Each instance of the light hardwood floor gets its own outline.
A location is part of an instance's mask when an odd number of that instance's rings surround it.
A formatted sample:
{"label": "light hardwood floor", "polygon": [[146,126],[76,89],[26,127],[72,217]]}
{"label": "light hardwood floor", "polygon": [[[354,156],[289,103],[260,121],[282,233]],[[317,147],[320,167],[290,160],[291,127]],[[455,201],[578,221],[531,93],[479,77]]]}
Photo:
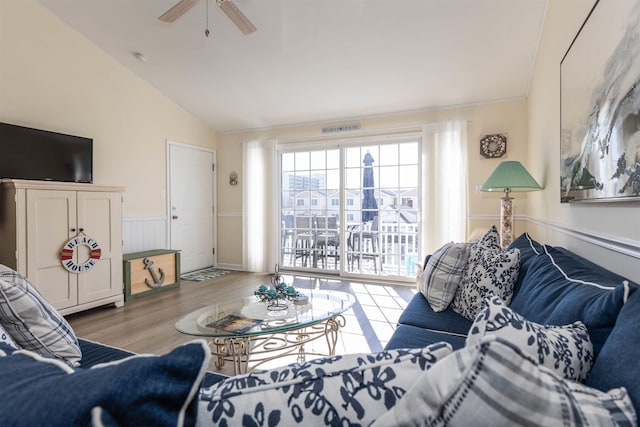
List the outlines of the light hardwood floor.
{"label": "light hardwood floor", "polygon": [[122,308],[115,308],[111,305],[73,314],[66,317],[76,333],[79,337],[126,349],[138,353],[163,353],[182,343],[189,341],[193,338],[175,331],[174,325],[180,318],[192,311],[208,305],[224,301],[228,301],[251,294],[269,276],[240,272],[232,272],[224,276],[212,280],[201,282],[182,281],[180,286],[163,292],[129,301]]}
{"label": "light hardwood floor", "polygon": [[[268,283],[269,275],[241,272],[233,272],[212,280],[201,282],[182,281],[180,287],[130,301],[120,308],[106,306],[66,316],[78,337],[125,349],[137,353],[163,354],[177,346],[195,338],[176,331],[174,325],[181,318],[192,311],[211,304],[228,301],[250,295],[261,283]],[[347,313],[347,325],[342,333],[344,346],[337,352],[380,351],[393,331],[397,318],[415,292],[410,286],[387,286],[332,279],[326,279],[301,276],[284,276],[287,281],[303,292],[310,288],[341,290],[355,294],[358,301]],[[229,374],[225,366],[220,372]],[[215,370],[212,363],[209,368]]]}

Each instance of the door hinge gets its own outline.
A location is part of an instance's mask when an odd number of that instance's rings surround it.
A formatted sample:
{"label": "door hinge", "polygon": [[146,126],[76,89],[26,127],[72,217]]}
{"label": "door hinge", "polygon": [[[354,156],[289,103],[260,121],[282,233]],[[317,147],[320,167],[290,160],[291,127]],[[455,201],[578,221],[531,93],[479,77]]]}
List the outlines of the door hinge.
{"label": "door hinge", "polygon": [[215,172],[215,164],[212,164],[212,171]]}
{"label": "door hinge", "polygon": [[215,248],[212,248],[212,254],[215,255]]}

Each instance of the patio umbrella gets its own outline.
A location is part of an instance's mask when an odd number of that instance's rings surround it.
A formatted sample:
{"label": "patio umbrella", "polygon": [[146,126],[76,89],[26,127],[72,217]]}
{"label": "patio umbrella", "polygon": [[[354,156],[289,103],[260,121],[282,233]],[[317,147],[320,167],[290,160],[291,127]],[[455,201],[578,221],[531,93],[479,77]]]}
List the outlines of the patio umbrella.
{"label": "patio umbrella", "polygon": [[374,160],[371,154],[367,152],[364,158],[363,162],[365,166],[363,173],[363,198],[361,207],[362,211],[362,221],[363,223],[371,220],[378,215],[378,206],[375,198],[374,189],[374,177],[372,164]]}

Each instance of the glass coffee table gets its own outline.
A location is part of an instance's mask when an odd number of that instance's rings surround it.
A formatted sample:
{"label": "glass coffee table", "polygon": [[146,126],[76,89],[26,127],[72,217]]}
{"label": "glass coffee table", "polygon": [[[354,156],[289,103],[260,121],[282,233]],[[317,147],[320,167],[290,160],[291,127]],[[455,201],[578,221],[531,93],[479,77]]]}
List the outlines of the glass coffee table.
{"label": "glass coffee table", "polygon": [[[255,296],[247,297],[227,303],[214,304],[195,311],[187,315],[177,322],[175,326],[179,332],[189,335],[210,338],[209,344],[213,356],[217,358],[216,365],[219,369],[227,362],[232,362],[234,375],[248,372],[250,361],[253,369],[266,362],[285,356],[296,355],[299,362],[303,362],[308,355],[317,356],[334,355],[340,328],[345,326],[345,318],[341,315],[353,306],[355,297],[347,292],[335,291],[304,290],[300,292],[309,298],[305,301],[285,301],[284,306],[272,308]],[[310,349],[304,345],[319,339],[326,339],[327,353],[321,353]]]}

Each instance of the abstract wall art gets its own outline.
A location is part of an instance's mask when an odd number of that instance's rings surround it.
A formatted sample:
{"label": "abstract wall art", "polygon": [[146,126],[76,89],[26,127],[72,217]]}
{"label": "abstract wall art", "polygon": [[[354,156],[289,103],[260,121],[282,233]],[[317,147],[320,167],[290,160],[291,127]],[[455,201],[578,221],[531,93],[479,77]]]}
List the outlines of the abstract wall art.
{"label": "abstract wall art", "polygon": [[598,0],[595,4],[560,63],[561,94],[561,160],[560,181],[562,202],[587,201],[640,201],[640,121],[640,0]]}

